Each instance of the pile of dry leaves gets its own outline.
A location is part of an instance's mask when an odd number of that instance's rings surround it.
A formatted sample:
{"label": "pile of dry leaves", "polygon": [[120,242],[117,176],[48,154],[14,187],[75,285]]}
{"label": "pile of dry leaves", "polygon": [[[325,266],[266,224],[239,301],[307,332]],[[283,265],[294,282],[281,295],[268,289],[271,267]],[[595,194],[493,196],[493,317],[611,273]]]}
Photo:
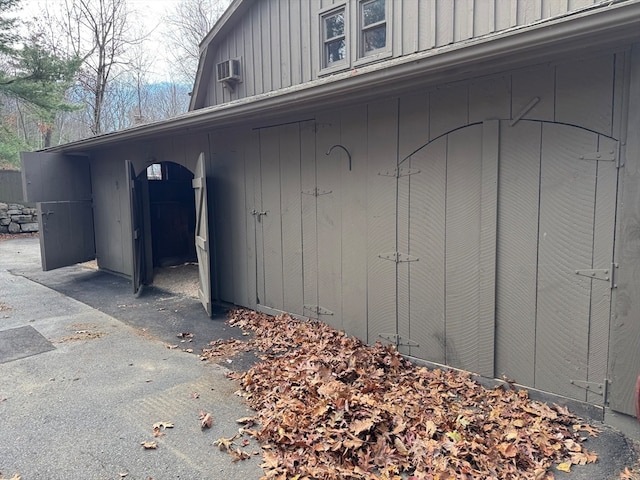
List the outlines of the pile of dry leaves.
{"label": "pile of dry leaves", "polygon": [[231,313],[229,324],[255,332],[249,346],[263,353],[262,361],[244,373],[229,375],[240,381],[244,395],[256,414],[257,430],[246,430],[263,444],[265,479],[478,479],[553,479],[552,467],[569,472],[571,465],[595,462],[597,457],[583,447],[580,430],[595,434],[593,427],[577,423],[577,419],[564,408],[531,401],[525,392],[498,387],[492,390],[480,386],[466,374],[453,371],[431,370],[410,364],[391,346],[369,346],[322,323],[298,321],[287,315],[273,317],[246,310],[237,310]]}

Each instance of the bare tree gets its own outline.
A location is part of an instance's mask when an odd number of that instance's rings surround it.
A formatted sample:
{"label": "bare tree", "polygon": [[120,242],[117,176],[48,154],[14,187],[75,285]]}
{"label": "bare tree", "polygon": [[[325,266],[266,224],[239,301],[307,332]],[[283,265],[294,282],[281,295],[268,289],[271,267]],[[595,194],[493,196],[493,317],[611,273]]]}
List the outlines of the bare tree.
{"label": "bare tree", "polygon": [[103,111],[109,84],[119,73],[126,69],[127,63],[126,53],[128,49],[143,42],[144,36],[133,31],[132,16],[125,0],[60,0],[60,9],[55,22],[60,28],[66,49],[84,60],[77,79],[86,94],[83,98],[91,114],[90,129],[92,134],[100,134],[103,130]]}
{"label": "bare tree", "polygon": [[231,0],[181,0],[166,16],[164,20],[168,27],[166,34],[170,47],[173,62],[182,80],[190,83],[194,82],[199,56],[199,44],[209,32],[222,15],[229,4]]}

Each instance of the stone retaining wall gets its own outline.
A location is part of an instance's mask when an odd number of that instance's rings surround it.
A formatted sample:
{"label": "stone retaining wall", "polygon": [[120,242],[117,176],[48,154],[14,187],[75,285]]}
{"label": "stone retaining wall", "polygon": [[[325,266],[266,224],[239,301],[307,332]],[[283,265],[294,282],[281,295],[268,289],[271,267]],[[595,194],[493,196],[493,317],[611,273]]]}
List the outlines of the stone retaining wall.
{"label": "stone retaining wall", "polygon": [[20,204],[10,203],[9,204],[0,202],[0,233],[10,233],[14,234],[36,232],[40,229],[38,228],[37,209],[26,207]]}

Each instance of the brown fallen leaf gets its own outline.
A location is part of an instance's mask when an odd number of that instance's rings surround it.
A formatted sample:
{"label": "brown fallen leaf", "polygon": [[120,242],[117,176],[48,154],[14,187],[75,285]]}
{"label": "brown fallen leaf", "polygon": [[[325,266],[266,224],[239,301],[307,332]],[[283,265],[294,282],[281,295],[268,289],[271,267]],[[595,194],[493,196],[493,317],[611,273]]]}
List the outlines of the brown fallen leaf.
{"label": "brown fallen leaf", "polygon": [[634,476],[632,471],[627,467],[625,467],[624,471],[621,472],[619,478],[622,479],[626,480],[630,480],[634,479]]}
{"label": "brown fallen leaf", "polygon": [[190,398],[195,399],[199,398],[200,396],[200,394],[196,392],[192,392],[190,395]]}
{"label": "brown fallen leaf", "polygon": [[231,451],[234,440],[236,440],[241,435],[237,434],[232,437],[226,438],[222,437],[215,441],[214,444],[216,446],[222,451],[227,451],[227,452]]}
{"label": "brown fallen leaf", "polygon": [[145,441],[141,442],[141,446],[142,445],[144,449],[157,449],[157,443],[154,441]]}
{"label": "brown fallen leaf", "polygon": [[157,428],[159,429],[174,428],[174,424],[172,422],[164,421],[160,421],[162,422],[157,422],[153,424],[153,428],[155,429]]}
{"label": "brown fallen leaf", "polygon": [[229,452],[232,457],[232,461],[235,462],[247,459],[251,457],[249,453],[244,451],[239,448],[237,448]]}
{"label": "brown fallen leaf", "polygon": [[153,436],[156,437],[161,437],[165,435],[166,434],[159,429],[161,428],[154,427],[153,430]]}
{"label": "brown fallen leaf", "polygon": [[184,332],[182,333],[178,333],[177,336],[179,338],[192,338],[194,337],[193,333],[188,332]]}
{"label": "brown fallen leaf", "polygon": [[[394,346],[381,344],[367,345],[319,321],[301,321],[284,314],[275,317],[239,308],[230,313],[229,324],[252,334],[246,343],[214,341],[203,357],[223,360],[230,351],[251,347],[262,360],[245,372],[231,372],[225,376],[239,383],[239,394],[255,410],[254,427],[240,429],[241,434],[256,438],[261,443],[265,478],[279,479],[330,478],[446,479],[497,478],[523,478],[550,480],[556,467],[570,469],[571,465],[594,462],[597,457],[584,448],[585,432],[592,433],[566,407],[549,405],[529,399],[527,391],[502,386],[490,389],[479,384],[467,373],[414,366],[399,354]],[[219,439],[216,445],[235,459],[246,445],[246,440]]]}
{"label": "brown fallen leaf", "polygon": [[213,419],[211,414],[210,413],[206,413],[200,409],[199,414],[199,418],[201,421],[201,428],[210,428],[212,425]]}
{"label": "brown fallen leaf", "polygon": [[238,419],[236,419],[236,423],[243,424],[248,425],[246,424],[252,425],[255,421],[255,417],[242,417]]}
{"label": "brown fallen leaf", "polygon": [[571,463],[569,462],[562,462],[556,466],[556,469],[567,473],[570,473],[571,469]]}

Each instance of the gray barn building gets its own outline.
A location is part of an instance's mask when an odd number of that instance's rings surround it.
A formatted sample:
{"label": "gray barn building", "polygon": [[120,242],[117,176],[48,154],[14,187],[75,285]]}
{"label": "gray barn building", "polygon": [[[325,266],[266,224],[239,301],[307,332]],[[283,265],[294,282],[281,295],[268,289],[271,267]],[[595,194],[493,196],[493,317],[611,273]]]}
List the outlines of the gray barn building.
{"label": "gray barn building", "polygon": [[525,386],[595,406],[597,411],[636,416],[636,382],[640,369],[640,6],[639,0],[235,0],[201,45],[201,60],[188,114],[176,118],[23,155],[24,186],[28,202],[40,202],[42,260],[46,270],[97,257],[100,268],[131,277],[135,287],[152,280],[153,266],[198,253],[202,303],[209,312],[212,301],[223,301],[271,313],[282,312],[318,319],[369,342],[390,341],[408,356],[475,372],[489,378],[508,377]]}

